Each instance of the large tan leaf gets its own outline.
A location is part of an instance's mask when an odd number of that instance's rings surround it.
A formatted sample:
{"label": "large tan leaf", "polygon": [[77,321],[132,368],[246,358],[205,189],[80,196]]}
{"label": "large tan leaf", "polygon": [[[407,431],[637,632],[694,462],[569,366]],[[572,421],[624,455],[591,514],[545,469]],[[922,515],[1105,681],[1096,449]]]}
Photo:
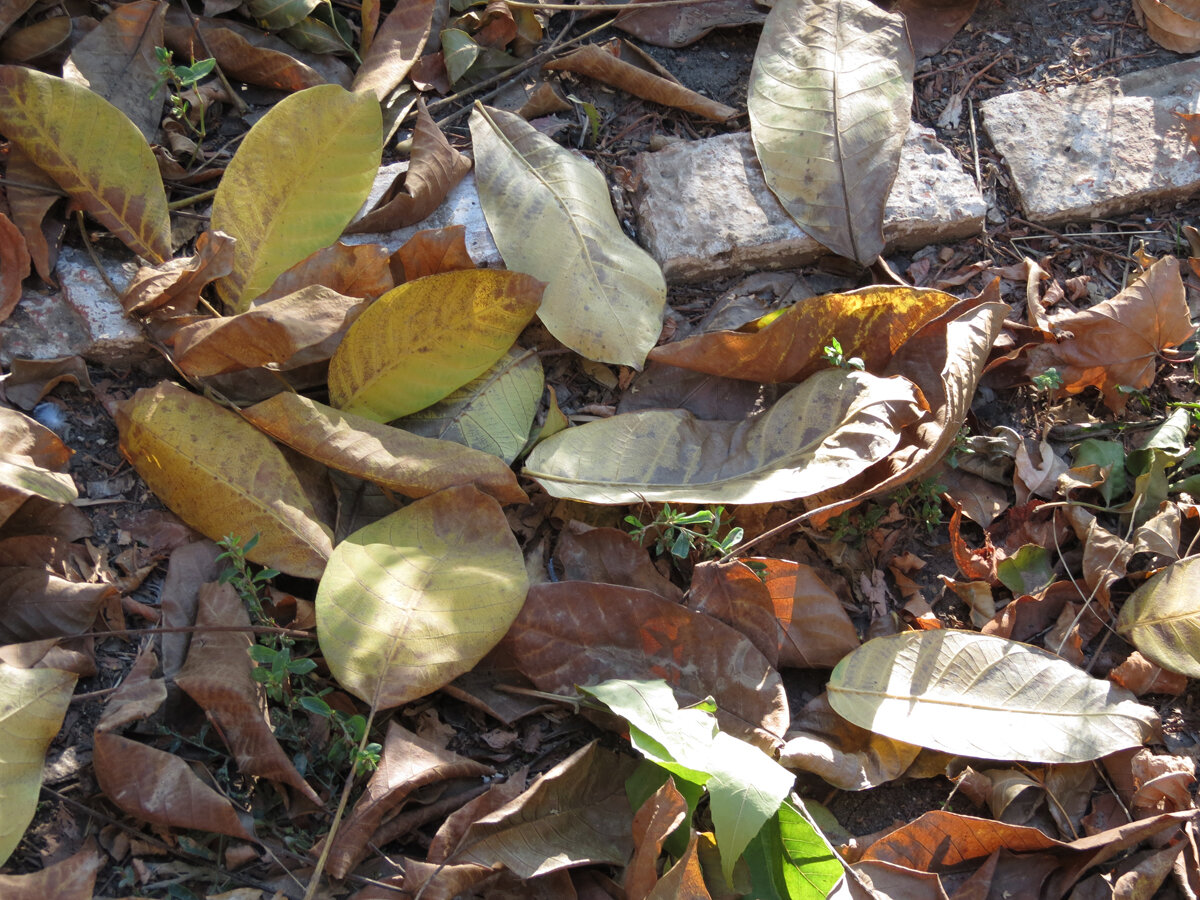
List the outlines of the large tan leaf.
{"label": "large tan leaf", "polygon": [[33,817],[42,780],[42,768],[46,751],[62,723],[76,680],[75,674],[48,668],[22,669],[0,661],[0,807],[5,811],[0,825],[0,865],[7,861]]}
{"label": "large tan leaf", "polygon": [[803,300],[779,313],[773,313],[738,330],[708,332],[654,348],[649,359],[710,374],[761,382],[798,382],[828,365],[823,349],[836,339],[847,357],[859,357],[869,372],[881,372],[895,353],[914,333],[961,301],[939,290],[892,286],[874,286],[851,292],[828,294]]}
{"label": "large tan leaf", "polygon": [[157,264],[171,256],[170,224],[165,193],[155,158],[140,131],[115,106],[84,87],[29,68],[17,66],[0,66],[0,132],[17,146],[79,204],[137,254]]}
{"label": "large tan leaf", "polygon": [[256,429],[235,414],[167,381],[140,391],[119,408],[115,417],[120,431],[120,449],[157,496],[190,525],[216,541],[230,534],[246,539],[259,533],[260,539],[248,557],[253,561],[300,577],[319,578],[332,549],[332,533],[320,521],[297,476],[277,447]]}
{"label": "large tan leaf", "polygon": [[831,368],[819,372],[786,394],[761,416],[745,421],[703,421],[679,410],[651,410],[619,415],[563,431],[536,445],[526,462],[525,474],[537,479],[552,496],[609,504],[655,501],[699,503],[746,503],[775,502],[808,496],[844,483],[890,453],[900,440],[899,430],[917,419],[919,400],[911,382],[904,378],[883,379],[865,373]]}
{"label": "large tan leaf", "polygon": [[172,259],[159,266],[140,268],[120,298],[124,310],[133,315],[156,319],[193,314],[199,304],[202,290],[215,279],[228,274],[232,268],[234,240],[224,233],[205,230],[196,239],[193,257]]}
{"label": "large tan leaf", "polygon": [[540,360],[535,352],[513,347],[502,359],[478,377],[429,407],[395,422],[397,426],[422,436],[457,442],[500,458],[507,465],[513,462],[528,442],[530,430],[543,393],[544,377]]}
{"label": "large tan leaf", "polygon": [[868,0],[779,0],[768,15],[754,58],[748,100],[752,139],[767,182],[786,210],[806,232],[836,253],[868,266],[885,246],[882,228],[886,201],[899,164],[900,151],[910,118],[914,61],[901,15],[883,12]]}
{"label": "large tan leaf", "polygon": [[397,284],[391,273],[390,258],[391,254],[386,246],[378,244],[349,245],[339,241],[312,254],[290,268],[277,278],[269,289],[257,298],[256,306],[279,299],[314,285],[321,285],[346,296],[375,299],[392,289]]}
{"label": "large tan leaf", "polygon": [[394,89],[399,86],[421,53],[430,32],[436,0],[408,0],[403,3],[397,3],[381,24],[364,56],[353,83],[354,90],[374,92],[381,103],[385,102]]}
{"label": "large tan leaf", "polygon": [[1158,717],[1154,710],[1137,703],[1127,691],[1089,675],[1048,651],[996,637],[950,630],[907,633],[871,640],[841,661],[831,675],[827,693],[834,710],[856,725],[895,739],[956,754],[993,759],[1012,759],[1037,762],[1084,762],[1142,743],[1158,730]]}
{"label": "large tan leaf", "polygon": [[[12,221],[23,234],[30,257],[39,276],[47,283],[55,283],[54,270],[58,254],[58,244],[65,228],[61,215],[49,213],[59,201],[56,184],[50,176],[35,165],[30,158],[15,145],[11,145],[6,165],[6,176],[11,182],[5,187]],[[18,182],[28,185],[28,189],[16,186]]]}
{"label": "large tan leaf", "polygon": [[1194,53],[1200,50],[1200,7],[1195,0],[1134,0],[1132,5],[1138,21],[1144,26],[1148,35],[1163,48],[1179,53]]}
{"label": "large tan leaf", "polygon": [[588,359],[640,368],[660,334],[666,295],[665,281],[657,262],[625,235],[613,211],[606,181],[600,171],[543,135],[515,114],[477,106],[470,119],[480,204],[505,263],[511,269],[527,272],[548,283],[539,317],[556,338]]}
{"label": "large tan leaf", "polygon": [[0,212],[0,322],[7,319],[20,301],[22,294],[21,283],[30,273],[32,260],[26,240],[18,226],[6,215]]}
{"label": "large tan leaf", "polygon": [[236,237],[234,272],[216,283],[224,302],[236,312],[244,311],[287,268],[335,240],[365,200],[378,170],[382,147],[382,120],[378,102],[366,93],[350,93],[335,85],[320,85],[289,96],[271,109],[247,134],[222,178],[213,205],[211,227]]}
{"label": "large tan leaf", "polygon": [[101,604],[114,599],[119,593],[112,584],[87,584],[68,581],[36,566],[0,566],[0,644],[23,642],[78,635],[90,628]]}
{"label": "large tan leaf", "polygon": [[400,285],[380,298],[353,324],[331,359],[328,379],[331,402],[342,410],[384,422],[421,410],[480,375],[505,354],[538,308],[544,286],[533,277],[515,272],[470,269],[434,275]]}
{"label": "large tan leaf", "polygon": [[96,877],[108,858],[90,838],[81,850],[69,857],[48,865],[43,869],[23,875],[0,875],[0,894],[8,900],[45,900],[50,897],[56,900],[93,900]]}
{"label": "large tan leaf", "polygon": [[29,498],[34,496],[58,503],[69,503],[79,496],[73,480],[67,471],[72,453],[55,433],[21,412],[0,406],[0,525]]}
{"label": "large tan leaf", "polygon": [[501,639],[517,615],[529,586],[522,555],[497,501],[470,486],[452,487],[420,500],[355,533],[336,547],[316,596],[316,614],[320,644],[332,673],[347,690],[381,709],[396,706],[436,690],[473,667]]}
{"label": "large tan leaf", "polygon": [[1164,668],[1193,678],[1200,677],[1200,592],[1197,588],[1197,578],[1200,573],[1200,557],[1191,557],[1172,564],[1142,585],[1125,601],[1117,621],[1117,631],[1137,647],[1144,656]]}
{"label": "large tan leaf", "polygon": [[470,483],[504,503],[518,503],[528,501],[511,469],[497,457],[453,442],[417,436],[404,430],[345,413],[287,391],[243,411],[245,418],[274,438],[327,465],[406,496],[419,498],[449,487]]}

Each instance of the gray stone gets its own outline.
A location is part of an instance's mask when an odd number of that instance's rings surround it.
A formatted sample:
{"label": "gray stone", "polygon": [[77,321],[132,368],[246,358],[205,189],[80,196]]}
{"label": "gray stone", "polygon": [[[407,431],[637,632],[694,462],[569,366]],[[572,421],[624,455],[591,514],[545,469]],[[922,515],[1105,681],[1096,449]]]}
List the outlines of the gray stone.
{"label": "gray stone", "polygon": [[[476,264],[485,267],[498,267],[504,264],[489,230],[480,205],[473,174],[469,172],[450,193],[444,202],[427,218],[416,225],[384,233],[367,233],[342,236],[341,241],[348,244],[380,243],[393,252],[401,246],[418,231],[456,225],[464,225],[467,250]],[[381,167],[364,208],[355,218],[361,218],[383,195],[396,175],[407,169],[407,161]]]}
{"label": "gray stone", "polygon": [[[682,142],[637,157],[632,168],[638,181],[634,196],[641,242],[661,265],[669,283],[691,282],[754,270],[786,268],[807,263],[829,251],[801,230],[767,187],[748,133],[737,133],[691,142]],[[886,205],[884,231],[890,248],[913,248],[959,238],[981,231],[986,206],[974,182],[951,153],[934,139],[933,131],[913,124],[905,138],[897,177]]]}
{"label": "gray stone", "polygon": [[1003,154],[1027,218],[1047,224],[1117,215],[1161,201],[1179,201],[1200,192],[1200,158],[1188,141],[1179,113],[1195,113],[1200,87],[1200,60],[1189,60],[1167,66],[1045,93],[1023,91],[998,96],[981,104],[985,127],[995,147]]}

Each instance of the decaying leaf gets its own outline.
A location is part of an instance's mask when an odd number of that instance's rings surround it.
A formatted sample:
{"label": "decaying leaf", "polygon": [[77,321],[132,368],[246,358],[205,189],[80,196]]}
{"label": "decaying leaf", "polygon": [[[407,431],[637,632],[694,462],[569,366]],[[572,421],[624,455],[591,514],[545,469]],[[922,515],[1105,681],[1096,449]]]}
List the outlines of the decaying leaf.
{"label": "decaying leaf", "polygon": [[970,18],[978,4],[978,0],[899,0],[894,9],[904,14],[908,34],[912,43],[917,58],[931,56],[942,51]]}
{"label": "decaying leaf", "polygon": [[600,171],[511,113],[477,106],[470,119],[480,204],[507,267],[532,274],[548,283],[539,317],[555,337],[588,359],[640,368],[660,334],[666,295],[665,280],[657,263],[622,231],[611,204],[607,183]]}
{"label": "decaying leaf", "polygon": [[118,409],[116,419],[120,433],[120,449],[159,498],[189,524],[215,541],[231,534],[247,539],[257,534],[261,537],[247,558],[300,577],[319,578],[331,551],[331,531],[320,521],[296,474],[275,444],[238,416],[167,381],[140,391]]}
{"label": "decaying leaf", "polygon": [[637,544],[628,533],[615,528],[594,528],[576,520],[566,522],[555,549],[556,578],[563,581],[580,581],[613,584],[649,590],[668,600],[680,603],[684,597],[682,590],[655,568],[646,550]]}
{"label": "decaying leaf", "polygon": [[767,183],[788,212],[806,232],[833,251],[869,266],[884,248],[883,221],[885,203],[899,164],[900,151],[910,118],[914,61],[901,15],[884,12],[867,0],[779,0],[768,15],[754,59],[748,102],[752,137]]}
{"label": "decaying leaf", "polygon": [[189,315],[197,308],[203,288],[216,279],[232,272],[234,239],[224,233],[206,230],[197,237],[193,257],[172,259],[159,266],[140,268],[120,298],[123,307],[129,314],[151,317]]}
{"label": "decaying leaf", "polygon": [[1165,669],[1195,678],[1200,676],[1200,596],[1195,581],[1200,572],[1200,557],[1190,557],[1173,564],[1142,585],[1125,601],[1117,621],[1117,632],[1133,643],[1144,656]]}
{"label": "decaying leaf", "polygon": [[67,858],[48,865],[42,870],[21,875],[0,875],[0,893],[8,900],[45,900],[50,897],[56,900],[93,900],[96,877],[107,860],[106,856],[90,838],[79,851]]}
{"label": "decaying leaf", "polygon": [[1047,651],[999,638],[951,630],[906,633],[872,640],[839,662],[828,684],[830,702],[836,712],[859,726],[902,741],[967,756],[1046,762],[1083,762],[1141,744],[1155,733],[1159,720],[1154,710],[1136,703],[1128,692],[1095,678]]}
{"label": "decaying leaf", "polygon": [[[58,246],[65,228],[61,217],[50,215],[51,208],[61,200],[58,187],[54,180],[37,166],[17,145],[11,143],[5,173],[10,182],[5,189],[12,221],[24,237],[27,249],[38,275],[49,284],[56,283],[54,271],[58,253]],[[29,189],[18,187],[17,182],[31,187]]]}
{"label": "decaying leaf", "polygon": [[0,213],[0,322],[8,318],[21,299],[22,293],[21,283],[31,272],[31,258],[25,238],[21,231],[6,214]]}
{"label": "decaying leaf", "polygon": [[401,83],[420,54],[430,33],[436,0],[411,0],[396,5],[386,17],[373,38],[355,77],[353,89],[374,92],[381,103],[386,101],[394,89]]}
{"label": "decaying leaf", "polygon": [[24,414],[5,407],[0,407],[0,525],[30,497],[40,497],[56,503],[69,503],[79,496],[73,480],[67,471],[72,453],[55,433]]}
{"label": "decaying leaf", "polygon": [[638,9],[639,0],[630,3],[620,3],[621,9],[613,25],[653,45],[667,47],[680,47],[685,46],[705,36],[714,28],[761,23],[766,13],[752,0],[703,0],[679,6]]}
{"label": "decaying leaf", "polygon": [[1133,0],[1132,6],[1139,22],[1144,25],[1148,35],[1161,46],[1174,52],[1191,54],[1200,51],[1200,5],[1194,0]]}
{"label": "decaying leaf", "polygon": [[394,287],[397,281],[391,275],[390,254],[386,246],[375,244],[347,244],[340,241],[315,252],[281,274],[267,291],[257,298],[255,305],[261,305],[297,292],[312,285],[321,285],[346,296],[375,299]]}

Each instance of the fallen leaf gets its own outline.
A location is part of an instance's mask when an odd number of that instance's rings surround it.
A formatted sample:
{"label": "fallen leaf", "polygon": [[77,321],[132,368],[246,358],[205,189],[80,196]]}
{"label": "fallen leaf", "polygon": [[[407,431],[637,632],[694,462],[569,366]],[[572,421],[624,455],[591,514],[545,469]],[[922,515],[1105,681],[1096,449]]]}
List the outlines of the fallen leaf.
{"label": "fallen leaf", "polygon": [[801,228],[836,253],[869,266],[882,252],[884,207],[899,165],[900,151],[910,120],[914,59],[900,14],[885,13],[867,0],[778,0],[768,15],[754,58],[748,101],[752,139],[768,185]]}
{"label": "fallen leaf", "polygon": [[34,4],[37,0],[13,0],[0,7],[0,36],[8,31]]}
{"label": "fallen leaf", "polygon": [[511,113],[477,106],[469,119],[476,162],[476,183],[483,211],[506,265],[548,282],[539,318],[556,338],[588,359],[640,368],[660,335],[666,295],[665,281],[657,262],[624,234],[614,213],[606,181],[600,171]]}
{"label": "fallen leaf", "polygon": [[1151,662],[1136,650],[1119,665],[1109,672],[1108,679],[1139,697],[1148,693],[1177,696],[1186,691],[1188,683],[1186,676],[1176,672],[1170,672]]}
{"label": "fallen leaf", "polygon": [[40,497],[55,503],[71,503],[78,495],[73,480],[67,471],[72,453],[55,433],[21,412],[0,406],[0,524],[19,509],[29,497]]}
{"label": "fallen leaf", "polygon": [[0,43],[0,60],[6,63],[34,65],[53,63],[55,56],[59,57],[69,49],[68,43],[74,31],[74,20],[66,16],[55,16],[12,29]]}
{"label": "fallen leaf", "polygon": [[233,271],[233,238],[221,231],[203,231],[196,239],[196,248],[192,256],[179,259],[171,259],[159,266],[144,266],[138,270],[121,296],[121,306],[131,315],[154,317],[191,315],[200,303],[200,294],[209,284]]}
{"label": "fallen leaf", "polygon": [[[38,274],[47,284],[57,284],[54,271],[57,260],[59,246],[66,227],[62,217],[49,215],[51,208],[62,199],[60,190],[54,179],[37,167],[29,157],[14,144],[10,144],[5,173],[10,182],[5,187],[10,217],[24,237],[27,249]],[[28,189],[17,186],[18,182],[32,187]]]}
{"label": "fallen leaf", "polygon": [[119,592],[112,585],[75,583],[56,576],[40,568],[0,567],[0,629],[0,644],[80,635],[90,628],[101,605],[115,598]]}
{"label": "fallen leaf", "polygon": [[22,296],[22,281],[29,276],[31,269],[31,258],[27,244],[22,232],[7,215],[0,213],[0,322],[6,320],[20,301]]}
{"label": "fallen leaf", "polygon": [[955,754],[993,759],[1012,759],[1040,762],[1084,762],[1145,742],[1158,728],[1158,715],[1109,682],[1094,678],[1047,651],[1000,638],[951,630],[906,633],[873,639],[841,661],[831,675],[828,688],[832,708],[853,723],[889,737]]}
{"label": "fallen leaf", "polygon": [[629,534],[616,528],[592,527],[576,520],[569,520],[559,536],[554,555],[558,568],[555,580],[605,583],[649,590],[670,601],[683,602],[683,591],[655,567],[645,549],[638,545]]}
{"label": "fallen leaf", "polygon": [[455,225],[440,229],[417,231],[394,255],[394,263],[399,265],[402,277],[396,277],[397,284],[407,281],[414,281],[425,276],[463,269],[476,268],[467,251],[465,240],[465,225]]}
{"label": "fallen leaf", "polygon": [[391,273],[390,254],[385,246],[378,244],[346,244],[339,241],[315,252],[281,274],[267,291],[260,295],[255,302],[256,307],[277,300],[313,285],[321,285],[343,295],[374,300],[391,289],[397,284]]}
{"label": "fallen leaf", "polygon": [[699,0],[695,3],[676,7],[663,7],[638,10],[639,0],[630,4],[620,3],[621,9],[613,25],[651,44],[664,47],[680,47],[685,46],[707,35],[713,28],[757,24],[763,21],[765,14],[753,0]]}
{"label": "fallen leaf", "polygon": [[978,0],[901,0],[895,5],[896,10],[904,15],[907,31],[917,58],[932,56],[942,51],[970,18],[978,4]]}
{"label": "fallen leaf", "polygon": [[0,875],[0,891],[7,900],[45,900],[50,897],[56,900],[93,900],[96,876],[106,861],[106,857],[90,838],[79,851],[68,857],[47,865],[39,871],[20,875]]}
{"label": "fallen leaf", "polygon": [[523,793],[527,785],[528,766],[513,773],[503,780],[492,783],[485,792],[453,812],[442,822],[430,844],[427,859],[432,864],[440,864],[446,861],[460,844],[470,824],[504,806]]}
{"label": "fallen leaf", "polygon": [[841,485],[889,454],[901,439],[900,430],[918,418],[918,400],[911,382],[903,378],[883,379],[861,372],[830,368],[820,371],[783,396],[763,414],[750,420],[705,422],[679,410],[652,410],[622,414],[563,431],[536,445],[527,459],[524,473],[535,479],[553,496],[604,504],[649,502],[742,503],[775,502],[809,496]]}
{"label": "fallen leaf", "polygon": [[774,891],[773,896],[817,899],[835,895],[835,885],[845,877],[844,864],[821,832],[812,814],[798,795],[787,798],[748,848],[745,857],[759,891],[768,886]]}
{"label": "fallen leaf", "polygon": [[1138,22],[1144,26],[1148,35],[1161,46],[1174,52],[1191,54],[1200,51],[1200,6],[1193,0],[1134,0],[1132,5]]}
{"label": "fallen leaf", "polygon": [[[224,231],[236,239],[233,272],[216,283],[219,294],[233,312],[244,312],[284,271],[313,252],[334,242],[365,200],[377,173],[382,147],[382,119],[377,101],[366,93],[350,93],[336,85],[320,85],[294,94],[277,103],[246,135],[222,177],[213,202],[211,229]],[[293,148],[284,158],[279,156],[279,146]]]}
{"label": "fallen leaf", "polygon": [[288,391],[242,411],[242,416],[272,437],[326,465],[410,497],[420,498],[454,485],[472,484],[503,503],[528,502],[509,467],[494,456],[450,442],[411,435],[404,430],[345,413]]}
{"label": "fallen leaf", "polygon": [[497,501],[469,486],[449,488],[418,501],[354,533],[336,547],[317,591],[316,610],[320,643],[331,671],[343,687],[377,708],[390,708],[434,691],[470,669],[504,636],[520,609],[528,584],[523,558]]}
{"label": "fallen leaf", "polygon": [[663,844],[673,831],[685,822],[688,812],[687,802],[676,788],[673,781],[669,779],[635,812],[632,825],[634,849],[633,855],[625,871],[622,881],[627,896],[641,900],[659,880],[657,865]]}
{"label": "fallen leaf", "polygon": [[319,578],[332,551],[330,530],[317,520],[315,511],[292,467],[271,441],[237,415],[166,381],[153,388],[142,389],[118,408],[115,418],[120,432],[120,449],[152,491],[187,523],[216,541],[230,534],[246,539],[258,534],[261,538],[247,557],[252,561],[299,577]]}
{"label": "fallen leaf", "polygon": [[698,834],[692,831],[685,853],[663,874],[650,893],[646,895],[646,900],[680,900],[684,898],[691,900],[711,900],[711,895],[708,890],[700,864],[698,852]]}
{"label": "fallen leaf", "polygon": [[[137,254],[157,264],[171,257],[170,225],[165,192],[154,156],[141,133],[122,113],[98,95],[81,86],[31,69],[18,66],[0,66],[0,131],[100,223]],[[95,147],[104,147],[104,153],[95,153]]]}
{"label": "fallen leaf", "polygon": [[243,4],[245,11],[264,31],[279,31],[294,26],[305,20],[321,0],[244,0]]}
{"label": "fallen leaf", "polygon": [[416,0],[398,4],[390,11],[374,35],[355,76],[353,89],[374,92],[382,104],[402,82],[420,55],[429,36],[436,4],[435,0]]}
{"label": "fallen leaf", "polygon": [[473,269],[445,273],[402,284],[373,303],[350,328],[329,363],[329,392],[334,406],[379,421],[389,421],[425,408],[479,375],[502,357],[537,310],[544,286],[534,278],[517,272]]}
{"label": "fallen leaf", "polygon": [[0,793],[5,813],[0,829],[0,864],[7,862],[34,816],[42,781],[42,770],[46,751],[61,727],[76,680],[75,675],[52,668],[19,669],[0,660]]}
{"label": "fallen leaf", "polygon": [[1168,670],[1192,677],[1200,677],[1200,657],[1197,643],[1200,639],[1200,609],[1195,584],[1200,557],[1192,557],[1172,564],[1135,590],[1122,607],[1116,623],[1117,632],[1131,642],[1146,658]]}

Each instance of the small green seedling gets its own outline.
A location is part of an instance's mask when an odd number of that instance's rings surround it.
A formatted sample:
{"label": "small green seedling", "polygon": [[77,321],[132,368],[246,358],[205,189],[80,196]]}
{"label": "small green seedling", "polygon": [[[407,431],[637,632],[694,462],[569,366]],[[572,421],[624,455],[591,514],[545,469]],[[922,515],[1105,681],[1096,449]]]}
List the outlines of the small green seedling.
{"label": "small green seedling", "polygon": [[862,359],[858,357],[846,357],[839,340],[835,337],[830,339],[830,344],[823,348],[823,358],[831,365],[838,368],[864,370],[865,365]]}
{"label": "small green seedling", "polygon": [[722,505],[689,513],[672,509],[667,503],[651,523],[644,523],[633,514],[625,517],[625,522],[632,526],[631,537],[643,544],[648,536],[655,536],[655,553],[660,556],[668,552],[674,559],[682,561],[688,559],[694,551],[699,551],[702,556],[724,557],[744,538],[743,528],[733,528],[722,538],[718,537],[726,511]]}
{"label": "small green seedling", "polygon": [[198,122],[194,125],[189,118],[190,104],[181,96],[184,92],[196,89],[200,82],[212,74],[216,65],[216,59],[193,60],[191,65],[174,65],[172,51],[157,45],[155,53],[158,66],[156,74],[157,80],[149,97],[154,97],[163,86],[170,85],[171,89],[169,96],[171,116],[179,121],[199,136],[202,141],[206,135],[206,125],[205,116],[207,111],[201,94],[197,91],[200,105]]}
{"label": "small green seedling", "polygon": [[1052,367],[1039,374],[1032,376],[1031,380],[1036,388],[1041,391],[1049,391],[1059,389],[1063,384],[1063,378],[1061,373],[1055,368]]}

